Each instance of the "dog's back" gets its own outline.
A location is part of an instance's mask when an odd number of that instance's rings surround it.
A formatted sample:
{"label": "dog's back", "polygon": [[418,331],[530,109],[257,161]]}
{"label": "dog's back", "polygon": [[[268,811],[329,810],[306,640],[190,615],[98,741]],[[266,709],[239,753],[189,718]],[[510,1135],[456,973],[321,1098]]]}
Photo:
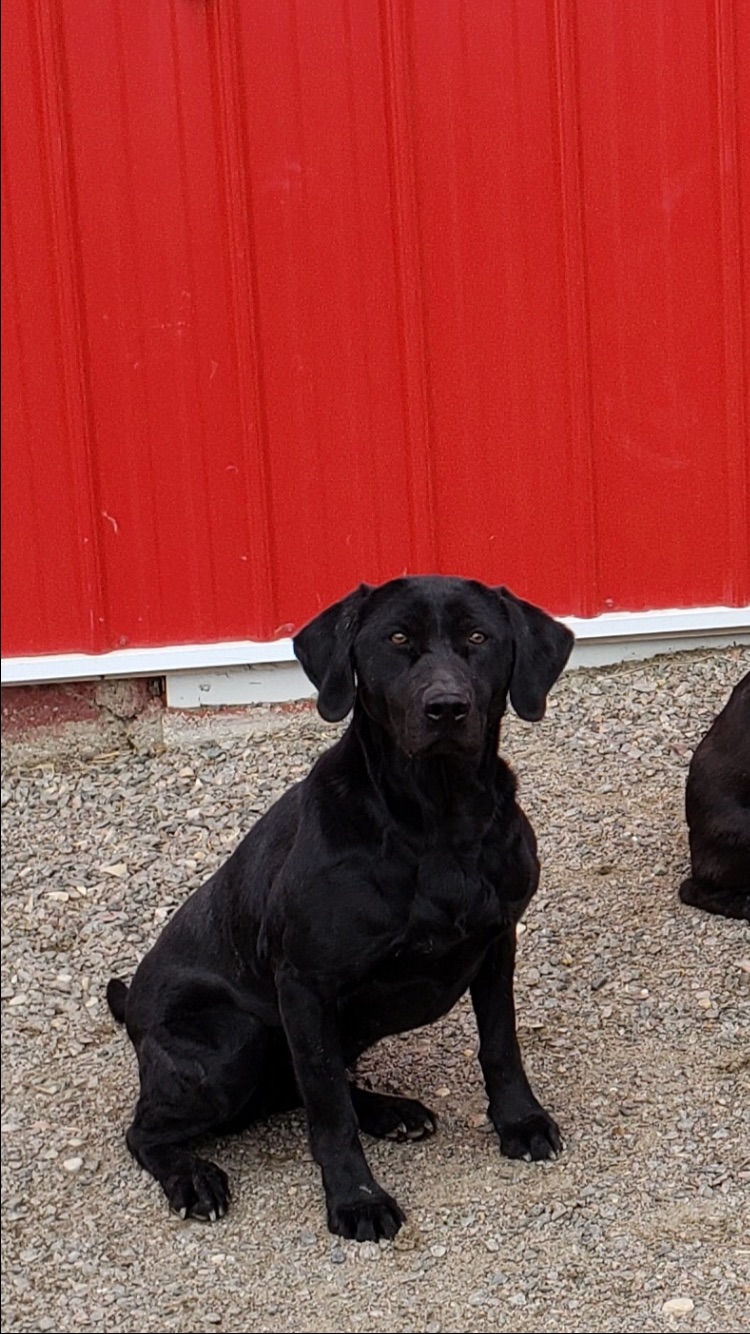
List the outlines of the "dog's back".
{"label": "dog's back", "polygon": [[258,955],[258,941],[269,892],[294,842],[298,823],[301,782],[289,788],[252,827],[228,859],[188,898],[167,922],[156,941],[140,963],[130,988],[119,978],[111,978],[106,989],[107,1004],[116,1022],[126,1025],[131,1038],[135,1040],[150,1027],[153,1015],[161,1012],[167,987],[166,978],[177,971],[176,1005],[186,1004],[185,978],[190,974],[199,977],[213,967],[226,976],[230,982],[256,990],[258,1014],[272,1022],[279,1021],[275,999],[254,968]]}

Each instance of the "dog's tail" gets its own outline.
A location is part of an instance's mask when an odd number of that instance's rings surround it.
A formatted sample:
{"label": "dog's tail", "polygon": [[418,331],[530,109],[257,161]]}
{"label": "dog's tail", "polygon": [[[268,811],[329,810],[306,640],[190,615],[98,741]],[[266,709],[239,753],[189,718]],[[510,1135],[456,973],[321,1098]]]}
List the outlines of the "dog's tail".
{"label": "dog's tail", "polygon": [[106,997],[109,1008],[115,1020],[118,1024],[124,1023],[127,998],[129,989],[125,982],[117,978],[111,978],[107,985]]}

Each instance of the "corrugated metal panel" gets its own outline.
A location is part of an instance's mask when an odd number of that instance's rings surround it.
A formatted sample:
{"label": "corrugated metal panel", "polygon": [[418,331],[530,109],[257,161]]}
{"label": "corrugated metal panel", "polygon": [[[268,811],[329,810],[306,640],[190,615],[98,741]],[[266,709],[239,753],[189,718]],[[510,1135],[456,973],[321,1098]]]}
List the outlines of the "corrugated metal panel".
{"label": "corrugated metal panel", "polygon": [[[750,119],[740,117],[738,52],[750,36],[747,5],[736,6],[744,37],[735,27],[735,6],[728,0],[703,6],[674,0],[653,5],[609,3],[581,6],[579,30],[581,156],[587,188],[586,235],[593,438],[595,442],[599,593],[607,605],[626,599],[629,607],[653,606],[653,597],[688,589],[696,604],[747,598],[748,551],[746,373],[742,284],[742,228],[747,257],[750,214],[740,214],[739,135],[748,140]],[[744,102],[747,107],[747,67],[744,72]]]}
{"label": "corrugated metal panel", "polygon": [[3,7],[3,653],[13,655],[281,636],[360,579],[378,580],[405,570],[444,569],[507,582],[562,614],[750,602],[747,324],[750,305],[750,16],[742,0],[382,0],[370,6],[343,0],[5,0]]}

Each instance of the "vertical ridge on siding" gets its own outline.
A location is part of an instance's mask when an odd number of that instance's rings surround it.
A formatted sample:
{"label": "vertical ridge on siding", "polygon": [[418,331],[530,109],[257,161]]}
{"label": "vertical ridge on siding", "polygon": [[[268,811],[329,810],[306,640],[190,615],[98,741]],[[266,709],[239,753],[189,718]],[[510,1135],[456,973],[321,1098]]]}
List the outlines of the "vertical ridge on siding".
{"label": "vertical ridge on siding", "polygon": [[[32,455],[32,442],[35,435],[32,404],[33,392],[28,379],[24,345],[25,324],[21,307],[21,265],[18,257],[12,180],[8,171],[9,155],[6,145],[6,127],[3,119],[0,157],[2,220],[3,296],[2,416],[3,494],[4,504],[8,504],[8,489],[12,491],[15,512],[30,516],[39,513],[38,489]],[[18,584],[25,583],[25,596],[35,607],[42,642],[55,642],[56,636],[48,618],[44,586],[49,574],[44,551],[40,550],[36,524],[28,523],[23,544],[16,542],[4,552],[2,561],[3,603],[7,589],[9,602],[14,598]],[[6,461],[15,468],[12,488],[4,465]],[[10,454],[11,446],[14,452],[13,461]]]}
{"label": "vertical ridge on siding", "polygon": [[83,266],[79,242],[78,207],[70,149],[69,91],[59,5],[34,0],[32,5],[38,61],[38,102],[41,121],[40,150],[48,194],[51,258],[56,275],[57,339],[60,372],[64,388],[64,414],[72,483],[67,496],[76,518],[82,602],[86,605],[90,651],[99,652],[109,647],[107,597],[101,538],[97,445],[89,373],[89,343],[86,323]]}
{"label": "vertical ridge on siding", "polygon": [[216,6],[207,16],[220,179],[226,223],[224,243],[227,301],[230,318],[231,347],[235,360],[239,425],[243,444],[244,482],[242,494],[248,530],[247,586],[249,607],[262,608],[262,624],[269,635],[278,623],[278,602],[274,572],[278,558],[273,528],[273,517],[269,485],[269,429],[260,332],[254,200],[248,138],[252,131],[248,119],[241,32],[234,7]]}
{"label": "vertical ridge on siding", "polygon": [[[727,573],[725,596],[731,601],[750,598],[750,526],[747,397],[748,393],[746,312],[744,308],[743,263],[750,260],[743,252],[739,154],[739,107],[737,57],[738,27],[743,21],[729,0],[713,0],[718,123],[720,248],[723,288],[723,330],[725,374],[727,518],[729,548],[732,556]],[[745,20],[745,41],[750,40],[750,24]],[[746,199],[745,207],[750,209],[750,199]]]}
{"label": "vertical ridge on siding", "polygon": [[172,84],[169,97],[175,160],[174,171],[179,203],[176,210],[175,241],[181,256],[180,318],[175,323],[180,335],[182,372],[175,377],[175,397],[184,474],[188,481],[183,493],[192,529],[199,535],[199,550],[192,549],[188,554],[194,569],[192,581],[197,615],[205,633],[215,624],[220,590],[220,572],[217,566],[217,545],[221,538],[221,528],[211,522],[212,471],[207,453],[211,443],[207,438],[204,394],[199,371],[200,344],[198,337],[190,336],[195,325],[198,282],[196,251],[201,243],[193,227],[190,162],[187,121],[192,93],[188,69],[183,68],[176,0],[168,0],[168,64]]}
{"label": "vertical ridge on siding", "polygon": [[581,160],[579,79],[576,22],[576,0],[549,0],[550,24],[553,45],[551,56],[552,91],[557,124],[557,139],[560,192],[560,221],[563,262],[563,295],[566,323],[570,430],[567,446],[574,481],[571,488],[573,540],[575,544],[581,615],[590,616],[601,612],[597,558],[597,513],[594,472],[593,418],[591,406],[590,325],[585,235],[583,173]]}
{"label": "vertical ridge on siding", "polygon": [[392,231],[399,306],[399,347],[405,420],[405,447],[409,462],[411,537],[413,567],[426,570],[440,565],[439,537],[436,530],[430,452],[431,435],[428,351],[415,153],[415,127],[411,107],[413,95],[412,56],[406,7],[398,0],[380,0],[381,36],[387,134],[392,201]]}

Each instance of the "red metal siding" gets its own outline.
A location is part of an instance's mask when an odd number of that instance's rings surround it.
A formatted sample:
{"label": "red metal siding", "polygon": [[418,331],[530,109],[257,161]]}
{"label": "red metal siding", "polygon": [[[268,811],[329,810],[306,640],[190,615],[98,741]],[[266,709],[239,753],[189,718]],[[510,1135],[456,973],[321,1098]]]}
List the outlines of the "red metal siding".
{"label": "red metal siding", "polygon": [[409,570],[450,570],[508,583],[562,614],[750,602],[747,346],[750,302],[750,11],[743,0],[386,0],[108,0],[3,0],[3,654],[12,655],[282,636],[351,585]]}

